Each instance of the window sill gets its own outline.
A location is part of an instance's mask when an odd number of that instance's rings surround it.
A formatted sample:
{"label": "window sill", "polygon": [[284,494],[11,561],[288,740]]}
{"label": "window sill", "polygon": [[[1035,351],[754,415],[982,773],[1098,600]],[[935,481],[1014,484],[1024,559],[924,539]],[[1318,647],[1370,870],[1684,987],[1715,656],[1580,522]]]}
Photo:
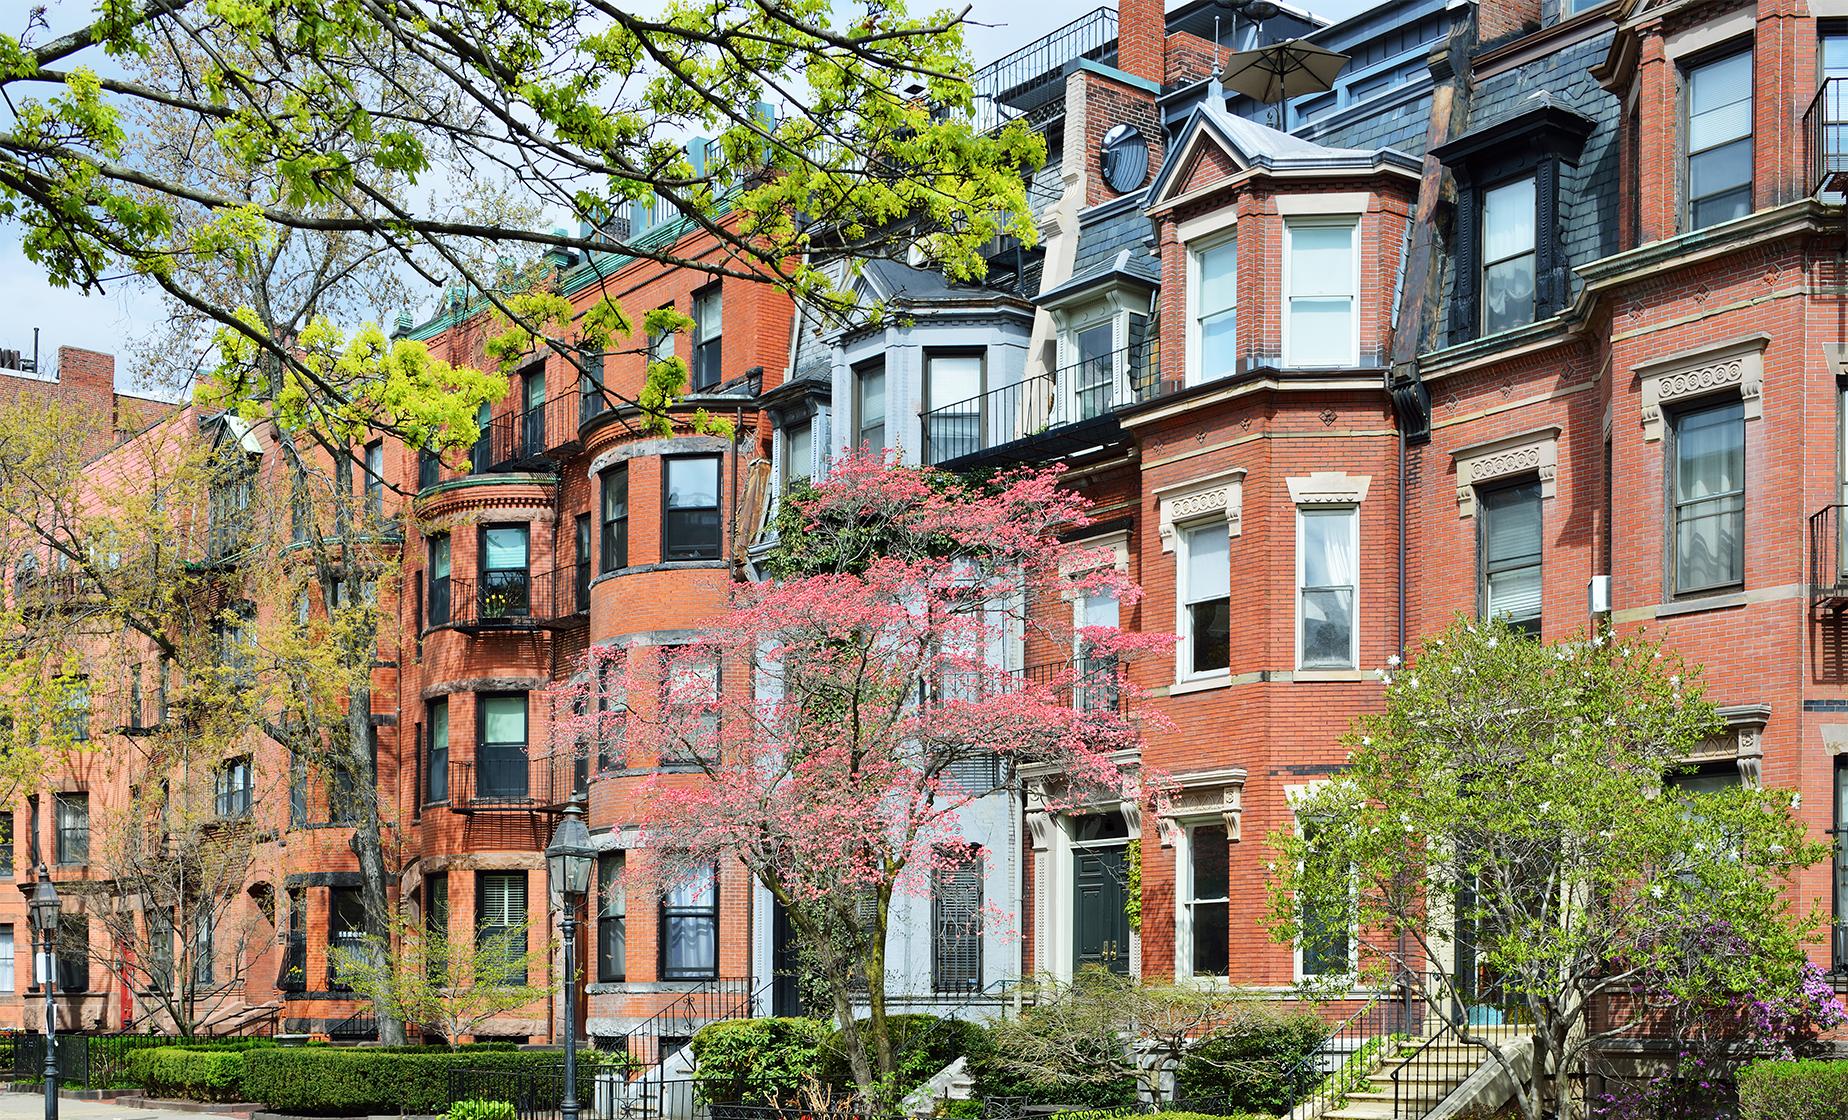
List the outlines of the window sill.
{"label": "window sill", "polygon": [[1375,681],[1379,679],[1375,673],[1354,668],[1307,668],[1295,670],[1291,675],[1291,681],[1300,683],[1339,682],[1351,683]]}
{"label": "window sill", "polygon": [[1168,687],[1167,696],[1174,696],[1229,687],[1231,682],[1230,672],[1178,681]]}
{"label": "window sill", "polygon": [[1747,606],[1747,597],[1743,588],[1712,592],[1694,593],[1667,601],[1657,608],[1655,616],[1660,618]]}

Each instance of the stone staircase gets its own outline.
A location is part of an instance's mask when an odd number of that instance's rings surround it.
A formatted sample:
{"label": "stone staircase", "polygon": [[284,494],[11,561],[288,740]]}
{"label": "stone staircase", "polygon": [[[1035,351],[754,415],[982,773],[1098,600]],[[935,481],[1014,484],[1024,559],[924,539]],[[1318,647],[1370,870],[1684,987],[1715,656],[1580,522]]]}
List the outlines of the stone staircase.
{"label": "stone staircase", "polygon": [[[1492,1095],[1494,1083],[1507,1080],[1483,1068],[1494,1059],[1478,1045],[1462,1043],[1449,1033],[1433,1042],[1411,1039],[1388,1053],[1357,1090],[1350,1092],[1340,1106],[1320,1114],[1326,1120],[1396,1120],[1424,1120],[1478,1072],[1489,1074],[1479,1079]],[[1515,1046],[1522,1036],[1521,1029],[1505,1027],[1475,1028],[1474,1032],[1504,1045]],[[1481,1101],[1473,1094],[1469,1103],[1489,1103],[1488,1112],[1501,1103]],[[1395,1072],[1398,1076],[1397,1115],[1395,1111]],[[1460,1110],[1445,1108],[1446,1115]]]}

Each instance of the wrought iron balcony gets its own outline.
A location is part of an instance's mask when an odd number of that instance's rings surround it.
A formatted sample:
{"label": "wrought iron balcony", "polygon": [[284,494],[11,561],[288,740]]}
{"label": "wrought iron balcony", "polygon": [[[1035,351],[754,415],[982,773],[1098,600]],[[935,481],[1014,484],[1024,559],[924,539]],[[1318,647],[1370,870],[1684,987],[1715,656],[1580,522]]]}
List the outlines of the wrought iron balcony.
{"label": "wrought iron balcony", "polygon": [[591,767],[588,753],[571,751],[530,758],[524,751],[501,747],[502,753],[483,753],[480,747],[475,759],[448,762],[448,804],[452,810],[465,813],[486,812],[534,812],[557,811],[574,798],[587,795]]}
{"label": "wrought iron balcony", "polygon": [[1100,7],[976,71],[970,79],[975,98],[977,127],[985,130],[1021,116],[1030,116],[1063,99],[1066,65],[1079,58],[1106,59],[1115,57],[1118,32],[1118,13],[1110,7]]}
{"label": "wrought iron balcony", "polygon": [[501,630],[561,629],[586,622],[588,602],[580,593],[579,569],[575,565],[535,574],[525,569],[491,570],[479,578],[451,577],[431,581],[428,628],[450,627],[472,633]]}
{"label": "wrought iron balcony", "polygon": [[516,407],[492,416],[471,452],[470,467],[472,473],[529,469],[550,469],[558,457],[577,448],[581,403],[579,393],[574,390],[552,397],[534,408]]}
{"label": "wrought iron balcony", "polygon": [[1043,461],[1112,442],[1121,435],[1115,412],[1152,394],[1160,380],[1153,346],[1144,344],[1093,356],[1056,370],[1051,376],[1035,377],[995,388],[977,397],[944,405],[922,414],[924,463],[957,469],[1010,462]]}
{"label": "wrought iron balcony", "polygon": [[1809,518],[1810,557],[1808,578],[1812,610],[1831,615],[1840,614],[1848,605],[1848,569],[1844,568],[1843,534],[1848,528],[1842,519],[1843,504],[1834,504],[1823,507]]}
{"label": "wrought iron balcony", "polygon": [[1848,185],[1848,78],[1836,77],[1823,80],[1804,116],[1804,137],[1809,150],[1809,172],[1811,181],[1805,188],[1831,194],[1841,194]]}

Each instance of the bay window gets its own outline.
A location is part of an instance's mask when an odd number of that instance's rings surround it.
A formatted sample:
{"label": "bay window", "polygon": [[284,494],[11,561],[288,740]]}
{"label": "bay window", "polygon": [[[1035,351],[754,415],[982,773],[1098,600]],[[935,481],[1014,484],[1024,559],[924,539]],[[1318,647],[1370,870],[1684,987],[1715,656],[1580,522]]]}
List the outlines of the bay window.
{"label": "bay window", "polygon": [[1180,538],[1184,554],[1180,559],[1182,618],[1182,677],[1187,678],[1223,673],[1229,666],[1230,620],[1229,576],[1229,529],[1224,519],[1181,529]]}
{"label": "bay window", "polygon": [[720,512],[720,458],[715,456],[673,458],[664,460],[664,481],[665,491],[663,537],[663,557],[664,561],[720,559],[722,553],[722,526]]}
{"label": "bay window", "polygon": [[1289,221],[1285,227],[1285,282],[1284,365],[1295,367],[1346,367],[1357,363],[1357,279],[1355,242],[1358,225],[1352,221]]}
{"label": "bay window", "polygon": [[1685,73],[1686,127],[1686,190],[1688,201],[1687,229],[1695,230],[1746,215],[1752,210],[1753,168],[1753,57],[1749,48],[1690,67]]}
{"label": "bay window", "polygon": [[1191,384],[1205,382],[1237,372],[1237,243],[1235,235],[1191,252],[1192,271],[1190,320],[1196,363],[1189,371]]}
{"label": "bay window", "polygon": [[809,480],[814,472],[813,419],[804,419],[786,426],[783,432],[780,488],[786,492],[799,483]]}
{"label": "bay window", "polygon": [[663,980],[687,980],[710,979],[717,976],[717,936],[718,916],[717,867],[701,868],[673,884],[663,896],[660,907],[660,975]]}
{"label": "bay window", "polygon": [[929,353],[925,359],[924,437],[926,458],[932,463],[982,450],[983,356],[979,353]]}
{"label": "bay window", "polygon": [[626,566],[628,561],[627,523],[628,517],[628,464],[618,464],[605,469],[600,473],[601,495],[600,547],[599,571],[608,573]]}
{"label": "bay window", "polygon": [[1298,666],[1305,669],[1349,669],[1357,665],[1357,631],[1355,620],[1357,584],[1358,508],[1349,506],[1300,508],[1298,512],[1297,571],[1298,603]]}

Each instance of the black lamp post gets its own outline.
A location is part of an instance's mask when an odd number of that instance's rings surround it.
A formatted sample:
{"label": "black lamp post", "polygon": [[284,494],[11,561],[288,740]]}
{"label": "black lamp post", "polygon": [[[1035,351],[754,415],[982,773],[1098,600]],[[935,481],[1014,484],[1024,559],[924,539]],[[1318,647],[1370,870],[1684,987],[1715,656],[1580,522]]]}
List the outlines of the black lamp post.
{"label": "black lamp post", "polygon": [[560,1120],[577,1120],[579,1109],[576,1080],[576,1013],[575,972],[576,912],[579,901],[587,894],[592,865],[597,854],[583,818],[584,809],[581,801],[573,800],[567,805],[545,852],[551,889],[559,899],[563,945],[564,997],[564,1081]]}
{"label": "black lamp post", "polygon": [[61,901],[44,864],[38,868],[38,882],[29,902],[29,914],[33,927],[41,935],[42,945],[37,967],[44,973],[40,979],[44,989],[44,1028],[45,1038],[43,1070],[46,1120],[57,1120],[59,1114],[54,991],[56,982],[55,939],[60,917]]}

